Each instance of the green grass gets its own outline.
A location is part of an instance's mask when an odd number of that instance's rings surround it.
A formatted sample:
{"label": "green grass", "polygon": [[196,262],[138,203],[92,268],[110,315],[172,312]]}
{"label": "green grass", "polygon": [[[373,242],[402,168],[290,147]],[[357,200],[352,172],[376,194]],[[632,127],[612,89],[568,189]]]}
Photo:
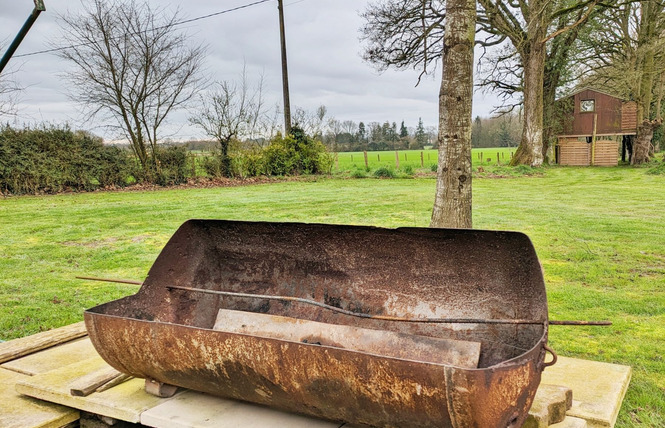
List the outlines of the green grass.
{"label": "green grass", "polygon": [[[136,292],[136,286],[78,281],[73,276],[82,274],[119,278],[143,279],[163,245],[181,223],[190,218],[208,218],[360,224],[390,227],[428,225],[435,187],[434,178],[376,180],[322,179],[309,182],[286,182],[245,187],[81,194],[0,199],[0,339],[6,340],[81,320],[83,309]],[[663,175],[649,175],[646,168],[577,168],[551,167],[539,175],[497,179],[474,179],[474,224],[475,228],[517,230],[527,233],[533,241],[544,267],[551,319],[608,319],[614,321],[613,327],[551,327],[550,344],[562,355],[630,365],[634,370],[629,392],[619,417],[618,427],[665,427],[665,179]],[[364,169],[364,161],[356,169]]]}
{"label": "green grass", "polygon": [[[399,151],[399,165],[402,170],[407,164],[414,169],[425,168],[429,170],[430,166],[437,163],[438,157],[438,151],[434,149],[428,150],[411,150]],[[487,149],[473,149],[472,154],[473,167],[493,165],[497,165],[497,161],[504,165],[510,163],[511,153],[515,152],[516,148],[491,148]],[[365,168],[364,152],[342,152],[336,154],[337,158],[333,170],[339,172]],[[392,167],[397,168],[396,155],[395,151],[373,151],[368,153],[368,166],[372,170],[382,167]],[[421,164],[421,152],[423,156]]]}

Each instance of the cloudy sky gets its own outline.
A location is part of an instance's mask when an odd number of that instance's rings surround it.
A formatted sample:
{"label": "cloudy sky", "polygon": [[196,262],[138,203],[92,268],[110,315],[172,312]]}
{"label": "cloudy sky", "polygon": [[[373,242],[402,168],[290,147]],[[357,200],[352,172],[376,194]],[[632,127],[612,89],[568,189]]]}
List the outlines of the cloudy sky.
{"label": "cloudy sky", "polygon": [[[418,73],[414,71],[388,71],[380,74],[360,57],[362,48],[358,30],[362,23],[359,13],[368,4],[367,0],[285,0],[285,8],[291,99],[291,105],[314,111],[320,104],[327,107],[329,115],[337,119],[369,122],[404,121],[409,126],[415,126],[421,116],[426,125],[436,125],[438,116],[437,102],[440,72],[415,87]],[[191,42],[208,46],[204,73],[212,80],[237,80],[245,62],[250,80],[263,74],[267,105],[281,103],[281,74],[277,4],[276,0],[199,21],[181,27],[191,36]],[[81,108],[69,100],[67,86],[63,76],[71,66],[53,54],[41,54],[14,58],[9,64],[14,71],[12,78],[25,88],[20,97],[17,116],[9,121],[18,125],[41,122],[70,123],[73,127],[87,129],[111,139],[115,137],[103,128],[101,123],[83,123]],[[79,1],[65,0],[45,0],[47,11],[41,15],[15,55],[22,55],[48,48],[59,40],[58,14],[75,13],[81,7]],[[182,18],[194,18],[250,3],[254,0],[150,0],[151,4],[180,10]],[[0,0],[0,42],[9,43],[32,10],[33,2],[29,0]],[[177,139],[202,138],[201,131],[186,124],[189,113],[182,111],[171,115],[168,133]],[[477,92],[474,98],[474,115],[488,115],[496,100]]]}

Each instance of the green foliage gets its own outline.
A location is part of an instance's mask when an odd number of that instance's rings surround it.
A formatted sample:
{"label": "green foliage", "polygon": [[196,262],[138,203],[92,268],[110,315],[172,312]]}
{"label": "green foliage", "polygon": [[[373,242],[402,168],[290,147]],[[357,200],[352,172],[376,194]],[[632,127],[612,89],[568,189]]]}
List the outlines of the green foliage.
{"label": "green foliage", "polygon": [[351,178],[357,178],[355,179],[362,178],[367,178],[367,173],[365,170],[361,169],[355,169],[350,173]]}
{"label": "green foliage", "polygon": [[254,149],[255,150],[245,150],[235,153],[232,157],[232,175],[235,177],[243,178],[259,176],[265,174],[265,163],[262,152]]}
{"label": "green foliage", "polygon": [[430,167],[431,172],[437,172],[438,168],[438,165],[436,164],[431,164]]}
{"label": "green foliage", "polygon": [[408,164],[402,168],[403,173],[409,176],[413,176],[414,174],[414,168],[412,165]]}
{"label": "green foliage", "polygon": [[272,140],[270,144],[263,152],[265,171],[268,175],[289,175],[330,173],[333,164],[333,160],[322,143],[306,135],[300,128],[294,127],[292,130],[292,135],[285,137],[279,135]]}
{"label": "green foliage", "polygon": [[665,175],[665,161],[661,162],[656,166],[651,168],[647,171],[647,174],[654,175]]}
{"label": "green foliage", "polygon": [[373,176],[379,178],[395,178],[396,174],[394,170],[391,167],[383,166],[374,171]]}
{"label": "green foliage", "polygon": [[165,148],[157,148],[154,154],[157,164],[155,177],[154,178],[154,183],[163,186],[173,185],[183,183],[187,181],[187,149],[183,146],[172,146]]}
{"label": "green foliage", "polygon": [[132,162],[126,151],[113,147],[104,146],[101,139],[85,132],[75,132],[67,127],[59,128],[52,126],[32,129],[28,128],[19,130],[6,126],[0,129],[0,191],[13,194],[40,193],[54,193],[66,190],[84,191],[106,186],[125,186],[132,167]]}

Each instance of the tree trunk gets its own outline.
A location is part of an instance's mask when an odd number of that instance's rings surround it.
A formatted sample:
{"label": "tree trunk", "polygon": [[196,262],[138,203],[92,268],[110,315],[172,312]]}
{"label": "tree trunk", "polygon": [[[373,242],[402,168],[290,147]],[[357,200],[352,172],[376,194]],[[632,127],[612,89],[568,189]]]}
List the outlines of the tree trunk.
{"label": "tree trunk", "polygon": [[473,71],[473,50],[475,38],[475,27],[476,11],[475,0],[449,0],[446,4],[446,18],[443,55],[443,72],[439,100],[439,159],[436,192],[430,227],[472,228],[471,148]]}
{"label": "tree trunk", "polygon": [[520,144],[512,160],[510,165],[529,165],[533,167],[540,167],[543,163],[543,79],[545,56],[545,46],[540,41],[540,36],[536,35],[529,44],[528,51],[521,54],[524,67],[524,101],[523,105],[524,113],[523,130]]}
{"label": "tree trunk", "polygon": [[633,146],[633,155],[631,161],[631,165],[637,165],[648,162],[650,159],[650,154],[652,150],[652,140],[655,129],[656,129],[662,125],[662,120],[644,120],[638,127],[636,137]]}

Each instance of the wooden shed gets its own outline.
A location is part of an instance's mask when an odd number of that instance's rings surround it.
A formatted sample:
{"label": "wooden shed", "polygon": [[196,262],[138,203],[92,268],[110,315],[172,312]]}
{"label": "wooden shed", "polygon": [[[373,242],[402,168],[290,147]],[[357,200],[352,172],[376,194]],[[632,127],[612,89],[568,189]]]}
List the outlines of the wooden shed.
{"label": "wooden shed", "polygon": [[585,166],[589,165],[608,166],[616,166],[618,163],[620,143],[622,147],[622,158],[625,158],[626,149],[630,150],[630,138],[636,134],[637,124],[637,104],[633,101],[628,101],[597,90],[585,88],[557,101],[561,114],[559,127],[562,131],[558,138],[555,154],[557,162],[561,165],[572,165]]}

